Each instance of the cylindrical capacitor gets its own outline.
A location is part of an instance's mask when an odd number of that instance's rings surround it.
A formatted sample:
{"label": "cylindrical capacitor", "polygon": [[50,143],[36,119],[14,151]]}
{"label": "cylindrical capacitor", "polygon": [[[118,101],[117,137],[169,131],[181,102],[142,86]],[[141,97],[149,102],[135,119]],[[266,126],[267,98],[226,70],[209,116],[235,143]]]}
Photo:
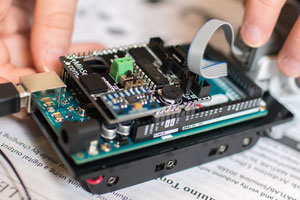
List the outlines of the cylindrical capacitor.
{"label": "cylindrical capacitor", "polygon": [[122,122],[118,124],[118,128],[117,133],[124,136],[128,136],[130,132],[131,127],[133,123],[133,121],[131,120],[123,122]]}
{"label": "cylindrical capacitor", "polygon": [[102,122],[101,129],[101,136],[106,139],[111,140],[112,140],[116,137],[117,127],[115,124],[109,124],[105,122],[103,124]]}
{"label": "cylindrical capacitor", "polygon": [[182,89],[179,87],[177,87],[173,85],[167,85],[163,87],[162,90],[161,94],[163,99],[168,102],[172,104],[174,104],[178,102],[182,97],[183,93]]}

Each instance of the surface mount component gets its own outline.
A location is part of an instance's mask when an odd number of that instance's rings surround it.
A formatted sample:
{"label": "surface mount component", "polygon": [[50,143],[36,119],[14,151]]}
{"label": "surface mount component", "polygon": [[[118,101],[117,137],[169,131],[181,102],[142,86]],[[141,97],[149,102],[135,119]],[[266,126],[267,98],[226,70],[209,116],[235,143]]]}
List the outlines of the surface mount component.
{"label": "surface mount component", "polygon": [[90,94],[95,94],[103,92],[106,92],[108,90],[108,86],[106,85],[104,81],[99,74],[95,73],[92,73],[82,77],[80,80],[83,85],[87,90]]}

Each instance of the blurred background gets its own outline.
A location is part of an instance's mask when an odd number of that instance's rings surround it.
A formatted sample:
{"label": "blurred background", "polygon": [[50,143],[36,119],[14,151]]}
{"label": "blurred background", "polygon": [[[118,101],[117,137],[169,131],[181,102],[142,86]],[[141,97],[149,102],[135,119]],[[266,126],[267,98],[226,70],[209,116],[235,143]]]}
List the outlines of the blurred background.
{"label": "blurred background", "polygon": [[[165,40],[167,44],[176,44],[187,43],[191,41],[194,35],[204,22],[211,18],[218,18],[230,22],[236,30],[242,22],[243,9],[242,0],[150,0],[93,0],[79,0],[73,39],[75,41],[96,41],[101,43],[108,47],[116,47],[124,45],[139,43],[148,41],[150,37],[154,37],[158,36]],[[230,50],[223,39],[223,34],[220,30],[214,37],[212,41],[212,45],[225,51]]]}

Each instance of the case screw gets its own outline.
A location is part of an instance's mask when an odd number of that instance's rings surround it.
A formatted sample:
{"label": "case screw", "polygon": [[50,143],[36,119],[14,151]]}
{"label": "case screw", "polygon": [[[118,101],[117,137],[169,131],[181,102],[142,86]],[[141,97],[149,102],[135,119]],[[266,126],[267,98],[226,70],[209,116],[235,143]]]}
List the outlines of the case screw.
{"label": "case screw", "polygon": [[112,176],[108,178],[107,182],[108,186],[116,185],[119,179],[120,178]]}
{"label": "case screw", "polygon": [[221,145],[219,148],[219,153],[222,154],[223,153],[227,150],[228,146],[226,145]]}
{"label": "case screw", "polygon": [[251,138],[249,137],[245,138],[244,137],[242,144],[243,142],[243,145],[244,147],[249,145],[251,142]]}

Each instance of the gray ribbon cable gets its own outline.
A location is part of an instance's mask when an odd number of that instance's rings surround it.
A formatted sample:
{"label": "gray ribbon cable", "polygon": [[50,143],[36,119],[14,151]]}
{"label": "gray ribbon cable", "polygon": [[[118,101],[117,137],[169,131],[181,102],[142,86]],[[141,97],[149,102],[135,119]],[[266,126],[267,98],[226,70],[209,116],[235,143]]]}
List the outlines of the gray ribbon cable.
{"label": "gray ribbon cable", "polygon": [[188,54],[188,67],[190,71],[203,77],[208,79],[219,78],[217,77],[227,76],[228,72],[227,71],[227,62],[219,62],[207,60],[203,59],[204,54],[206,47],[212,36],[220,27],[223,29],[226,39],[230,46],[232,51],[235,55],[239,55],[242,53],[239,49],[234,46],[234,32],[232,26],[227,22],[222,21],[217,19],[212,19],[204,24],[198,31],[194,37],[190,46]]}

